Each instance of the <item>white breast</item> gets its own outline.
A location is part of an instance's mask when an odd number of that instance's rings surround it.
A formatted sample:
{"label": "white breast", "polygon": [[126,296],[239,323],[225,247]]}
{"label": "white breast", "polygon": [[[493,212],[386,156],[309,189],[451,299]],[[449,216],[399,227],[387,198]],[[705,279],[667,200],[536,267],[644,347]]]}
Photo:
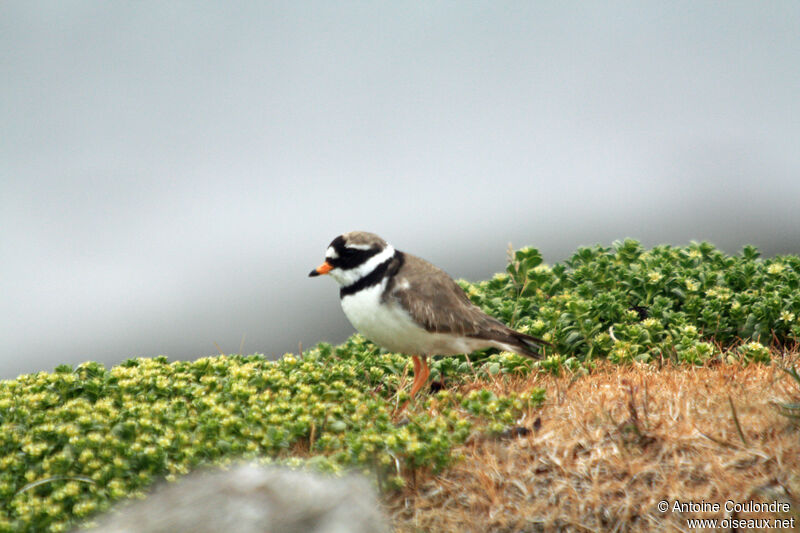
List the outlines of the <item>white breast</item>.
{"label": "white breast", "polygon": [[353,326],[364,336],[387,350],[409,354],[424,355],[446,355],[470,352],[494,345],[481,340],[440,333],[431,333],[415,323],[409,314],[400,305],[389,302],[381,302],[381,296],[384,290],[386,279],[382,283],[363,289],[352,295],[345,296],[341,301],[342,309]]}

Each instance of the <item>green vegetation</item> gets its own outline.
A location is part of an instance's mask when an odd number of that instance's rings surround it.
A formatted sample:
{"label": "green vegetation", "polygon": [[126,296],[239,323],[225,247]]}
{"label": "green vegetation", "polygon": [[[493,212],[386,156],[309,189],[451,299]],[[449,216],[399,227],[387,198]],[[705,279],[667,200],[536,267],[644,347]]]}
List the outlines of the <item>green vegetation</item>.
{"label": "green vegetation", "polygon": [[[792,255],[760,260],[756,248],[746,246],[740,256],[729,256],[707,243],[694,243],[686,247],[658,246],[648,251],[633,239],[605,247],[581,248],[567,262],[550,267],[543,264],[537,249],[525,248],[515,252],[506,273],[496,275],[492,280],[471,284],[461,282],[471,299],[486,311],[520,330],[553,343],[560,357],[545,363],[555,368],[566,362],[570,367],[594,358],[606,358],[615,363],[671,361],[702,364],[725,353],[725,358],[769,362],[768,344],[792,344],[800,340],[800,257]],[[738,346],[736,351],[725,350]]]}
{"label": "green vegetation", "polygon": [[454,449],[475,433],[500,435],[545,398],[542,388],[503,396],[486,389],[460,391],[458,384],[469,378],[482,377],[499,382],[532,372],[590,371],[594,359],[605,358],[615,363],[668,361],[702,364],[714,359],[769,362],[768,343],[789,344],[800,339],[800,258],[788,256],[761,261],[753,248],[747,247],[739,257],[729,257],[705,243],[682,248],[660,246],[646,252],[636,241],[626,241],[611,248],[584,248],[566,263],[545,267],[538,251],[528,248],[516,251],[506,273],[476,284],[461,282],[471,299],[490,313],[522,331],[546,339],[554,345],[540,362],[503,352],[440,358],[432,362],[432,380],[445,380],[448,387],[438,393],[422,395],[401,423],[394,412],[408,397],[408,357],[383,352],[356,334],[338,348],[323,343],[304,353],[269,362],[260,356],[222,356],[169,364],[164,357],[130,360],[109,370],[96,363],[58,367],[55,372],[28,375],[0,383],[0,531],[62,531],[124,497],[141,492],[160,476],[175,477],[199,465],[259,457],[331,471],[354,467],[372,473],[384,489],[399,488],[416,472],[441,471],[458,458]]}
{"label": "green vegetation", "polygon": [[261,356],[222,356],[169,364],[164,357],[130,360],[109,370],[97,363],[85,363],[74,370],[64,365],[52,373],[37,373],[0,384],[0,531],[62,531],[80,519],[107,507],[111,502],[145,489],[157,476],[182,474],[202,463],[231,461],[237,458],[272,457],[296,466],[306,464],[326,472],[355,467],[375,475],[384,488],[402,487],[409,472],[428,469],[439,471],[456,459],[452,449],[475,431],[501,432],[524,411],[540,404],[544,397],[542,389],[500,397],[485,389],[462,395],[449,389],[419,400],[421,406],[408,413],[408,420],[398,424],[391,418],[397,403],[408,398],[405,392],[398,393],[408,359],[402,355],[381,353],[358,335],[336,349],[324,343],[300,356],[288,355],[278,361],[267,361]]}

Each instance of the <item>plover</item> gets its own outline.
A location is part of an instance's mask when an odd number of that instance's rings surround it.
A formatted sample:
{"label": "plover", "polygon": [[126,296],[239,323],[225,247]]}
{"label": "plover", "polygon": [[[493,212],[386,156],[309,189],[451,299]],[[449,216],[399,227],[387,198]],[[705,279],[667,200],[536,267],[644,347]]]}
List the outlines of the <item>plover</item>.
{"label": "plover", "polygon": [[353,326],[369,340],[390,351],[412,355],[415,373],[410,396],[414,397],[429,377],[428,356],[463,354],[486,348],[496,348],[535,358],[541,357],[539,350],[546,342],[514,330],[484,312],[471,302],[459,285],[444,271],[423,259],[398,250],[373,233],[354,231],[336,237],[327,248],[324,262],[309,273],[310,277],[328,274],[339,283],[342,309]]}

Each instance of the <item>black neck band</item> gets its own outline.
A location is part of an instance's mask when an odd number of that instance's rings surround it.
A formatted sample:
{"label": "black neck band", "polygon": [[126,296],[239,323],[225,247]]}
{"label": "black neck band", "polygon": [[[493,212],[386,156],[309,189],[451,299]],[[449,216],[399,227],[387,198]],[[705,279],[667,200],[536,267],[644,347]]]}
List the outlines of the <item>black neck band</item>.
{"label": "black neck band", "polygon": [[340,289],[340,298],[357,293],[361,290],[380,283],[390,265],[394,261],[398,258],[398,251],[394,255],[378,265],[371,272],[354,283]]}

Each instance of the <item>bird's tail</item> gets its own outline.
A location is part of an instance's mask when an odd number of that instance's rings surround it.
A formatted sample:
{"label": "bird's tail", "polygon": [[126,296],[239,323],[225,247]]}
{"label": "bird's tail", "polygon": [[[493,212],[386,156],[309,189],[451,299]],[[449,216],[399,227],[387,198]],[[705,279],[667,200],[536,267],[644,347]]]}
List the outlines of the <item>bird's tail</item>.
{"label": "bird's tail", "polygon": [[539,359],[543,357],[541,350],[543,346],[553,347],[549,342],[512,330],[510,336],[513,341],[508,343],[515,348],[512,350],[521,355]]}

